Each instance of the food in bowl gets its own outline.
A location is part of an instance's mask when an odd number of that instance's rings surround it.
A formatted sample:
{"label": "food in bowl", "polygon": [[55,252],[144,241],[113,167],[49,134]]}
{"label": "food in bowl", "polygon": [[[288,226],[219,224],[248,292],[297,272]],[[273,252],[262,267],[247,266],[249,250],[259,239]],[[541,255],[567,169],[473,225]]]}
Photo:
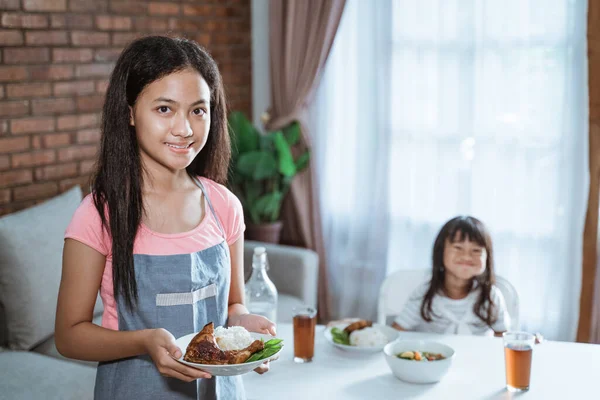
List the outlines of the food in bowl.
{"label": "food in bowl", "polygon": [[344,345],[360,347],[368,347],[383,346],[388,343],[388,338],[385,334],[375,327],[372,326],[372,321],[364,320],[359,320],[349,325],[345,328],[343,330],[336,327],[331,328],[332,340],[336,343]]}
{"label": "food in bowl", "polygon": [[397,357],[402,359],[420,361],[431,361],[442,360],[446,358],[443,354],[439,353],[435,353],[422,351],[405,351],[396,355]]}
{"label": "food in bowl", "polygon": [[[450,368],[455,357],[455,352],[451,347],[443,343],[429,340],[418,340],[402,339],[390,343],[385,346],[383,350],[386,361],[390,369],[395,377],[401,380],[412,383],[434,383],[439,381],[446,375]],[[440,354],[443,358],[432,361],[424,361],[423,353]],[[398,357],[404,353],[416,353],[417,348],[422,360]]]}
{"label": "food in bowl", "polygon": [[283,347],[281,339],[272,339],[266,342],[262,340],[253,340],[248,331],[242,327],[226,328],[218,327],[215,331],[214,324],[211,322],[202,327],[204,328],[194,336],[188,345],[185,353],[183,359],[188,362],[199,364],[219,365],[230,364],[238,364],[261,360],[270,357],[279,351]]}

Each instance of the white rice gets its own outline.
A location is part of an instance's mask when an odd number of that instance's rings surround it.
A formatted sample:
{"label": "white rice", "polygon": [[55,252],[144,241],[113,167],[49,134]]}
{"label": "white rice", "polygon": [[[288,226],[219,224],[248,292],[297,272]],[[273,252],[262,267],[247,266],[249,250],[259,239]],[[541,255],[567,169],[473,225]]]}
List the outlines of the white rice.
{"label": "white rice", "polygon": [[350,334],[349,338],[350,344],[359,347],[366,347],[383,346],[387,344],[388,340],[387,336],[378,329],[374,327],[367,327],[362,329],[354,331]]}
{"label": "white rice", "polygon": [[240,326],[233,326],[228,328],[220,327],[215,328],[214,334],[217,344],[221,350],[227,351],[228,350],[240,350],[249,346],[254,340],[246,329]]}

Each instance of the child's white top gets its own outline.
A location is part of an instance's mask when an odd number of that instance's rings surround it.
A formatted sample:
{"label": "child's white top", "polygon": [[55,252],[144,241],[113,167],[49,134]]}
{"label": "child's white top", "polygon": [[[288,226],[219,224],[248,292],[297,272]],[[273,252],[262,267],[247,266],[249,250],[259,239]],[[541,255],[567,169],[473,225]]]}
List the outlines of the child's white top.
{"label": "child's white top", "polygon": [[473,311],[476,302],[480,293],[480,289],[476,287],[463,299],[451,299],[441,294],[435,295],[432,302],[432,322],[426,322],[421,315],[421,305],[430,283],[428,283],[418,287],[411,295],[405,307],[395,320],[396,323],[406,330],[437,333],[456,334],[489,335],[493,335],[494,331],[499,332],[507,331],[510,326],[510,318],[503,295],[497,287],[493,286],[491,292],[491,298],[496,307],[497,320],[490,329]]}

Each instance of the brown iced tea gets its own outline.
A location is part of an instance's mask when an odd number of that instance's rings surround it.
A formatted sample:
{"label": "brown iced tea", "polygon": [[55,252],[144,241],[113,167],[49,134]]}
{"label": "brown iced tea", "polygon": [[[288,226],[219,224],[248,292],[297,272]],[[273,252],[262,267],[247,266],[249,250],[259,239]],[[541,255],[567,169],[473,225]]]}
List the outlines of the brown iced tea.
{"label": "brown iced tea", "polygon": [[529,390],[532,364],[532,355],[535,339],[533,335],[525,332],[505,332],[503,335],[505,359],[506,383],[508,391],[519,392]]}
{"label": "brown iced tea", "polygon": [[530,383],[531,366],[532,356],[532,348],[527,345],[509,345],[505,347],[506,384],[511,388],[519,390],[528,390]]}
{"label": "brown iced tea", "polygon": [[300,309],[294,310],[293,324],[294,336],[294,361],[302,363],[311,361],[313,357],[314,352],[316,317],[315,309],[307,308]]}

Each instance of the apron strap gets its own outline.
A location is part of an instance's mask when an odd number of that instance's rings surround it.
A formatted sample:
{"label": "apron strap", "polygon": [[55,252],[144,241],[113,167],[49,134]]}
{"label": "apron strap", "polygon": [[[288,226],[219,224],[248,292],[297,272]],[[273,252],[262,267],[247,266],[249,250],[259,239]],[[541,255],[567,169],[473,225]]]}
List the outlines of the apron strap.
{"label": "apron strap", "polygon": [[209,206],[210,210],[214,217],[224,238],[226,238],[226,236],[225,231],[215,210],[210,199],[204,186],[202,183],[196,176],[190,175],[192,179],[202,191],[204,196],[206,199]]}

